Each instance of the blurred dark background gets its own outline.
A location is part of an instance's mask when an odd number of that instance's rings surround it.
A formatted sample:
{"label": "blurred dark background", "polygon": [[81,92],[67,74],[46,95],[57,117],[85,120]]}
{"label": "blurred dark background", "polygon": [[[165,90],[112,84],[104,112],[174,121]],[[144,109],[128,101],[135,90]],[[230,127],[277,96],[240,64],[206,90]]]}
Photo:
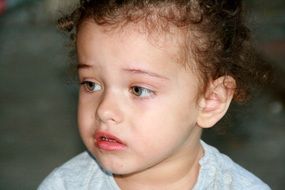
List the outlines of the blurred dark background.
{"label": "blurred dark background", "polygon": [[[35,189],[43,179],[53,169],[80,152],[84,149],[77,132],[76,121],[77,86],[69,73],[68,40],[66,36],[57,31],[55,21],[62,11],[73,7],[76,0],[0,0],[0,189],[19,190],[26,190]],[[207,142],[217,147],[237,162],[261,178],[275,190],[283,190],[285,186],[285,115],[284,107],[285,93],[285,1],[281,0],[268,1],[264,0],[247,0],[246,4],[249,11],[250,25],[253,32],[257,49],[272,67],[275,73],[273,82],[255,93],[251,102],[244,105],[232,105],[231,113],[222,124],[226,126],[227,130],[212,130],[206,131],[203,138]]]}

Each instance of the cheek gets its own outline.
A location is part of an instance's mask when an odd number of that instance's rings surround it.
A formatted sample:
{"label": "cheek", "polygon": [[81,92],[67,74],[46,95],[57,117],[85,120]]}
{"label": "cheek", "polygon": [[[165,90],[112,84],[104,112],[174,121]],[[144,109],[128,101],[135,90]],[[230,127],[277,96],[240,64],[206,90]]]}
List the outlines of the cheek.
{"label": "cheek", "polygon": [[78,108],[78,122],[79,128],[81,128],[87,125],[91,122],[90,112],[90,108],[87,107],[85,103],[80,100],[79,99]]}
{"label": "cheek", "polygon": [[[137,140],[142,148],[141,152],[144,152],[146,150],[150,150],[155,153],[166,152],[170,149],[176,148],[187,140],[191,133],[192,128],[195,126],[195,117],[196,113],[193,113],[193,115],[188,115],[192,113],[185,112],[186,108],[180,104],[180,106],[170,105],[167,106],[165,105],[142,114],[141,115],[140,119],[137,119],[138,123],[134,124],[135,127],[131,133],[133,134],[137,134]],[[186,109],[190,109],[189,107]]]}
{"label": "cheek", "polygon": [[84,141],[89,136],[93,134],[92,132],[95,124],[95,113],[94,111],[95,105],[92,105],[91,100],[89,100],[81,95],[79,96],[78,107],[78,125],[80,133]]}
{"label": "cheek", "polygon": [[78,107],[78,121],[80,125],[81,123],[85,125],[86,123],[87,125],[91,122],[94,122],[95,119],[97,106],[98,98],[88,94],[81,93],[79,94]]}

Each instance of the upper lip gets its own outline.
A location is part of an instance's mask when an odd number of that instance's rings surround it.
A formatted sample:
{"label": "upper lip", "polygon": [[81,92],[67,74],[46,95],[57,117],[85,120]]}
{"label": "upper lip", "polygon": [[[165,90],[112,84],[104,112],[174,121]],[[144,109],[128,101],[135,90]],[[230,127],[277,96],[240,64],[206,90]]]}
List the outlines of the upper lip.
{"label": "upper lip", "polygon": [[100,141],[104,138],[105,138],[109,139],[114,140],[118,143],[125,145],[125,144],[122,140],[110,133],[105,131],[96,131],[94,137],[95,135],[95,138],[97,142]]}

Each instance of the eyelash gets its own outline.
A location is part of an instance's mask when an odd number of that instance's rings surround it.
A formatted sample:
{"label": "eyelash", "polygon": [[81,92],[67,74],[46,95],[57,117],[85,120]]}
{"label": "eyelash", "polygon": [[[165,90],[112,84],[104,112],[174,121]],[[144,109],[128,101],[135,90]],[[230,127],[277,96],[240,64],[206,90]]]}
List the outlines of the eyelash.
{"label": "eyelash", "polygon": [[[135,96],[139,98],[148,98],[154,95],[155,95],[155,93],[154,91],[144,87],[138,86],[132,86],[129,91]],[[85,87],[83,88],[87,89],[85,90],[91,93],[101,91],[99,90],[103,90],[102,89],[101,85],[95,82],[89,81],[84,81],[79,84]],[[94,88],[96,89],[93,89]]]}

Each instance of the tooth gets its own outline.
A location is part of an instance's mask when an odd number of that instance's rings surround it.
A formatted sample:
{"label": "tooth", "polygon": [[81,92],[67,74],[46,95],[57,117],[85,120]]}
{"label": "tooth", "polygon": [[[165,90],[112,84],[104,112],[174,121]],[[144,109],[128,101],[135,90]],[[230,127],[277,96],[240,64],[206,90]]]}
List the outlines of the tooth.
{"label": "tooth", "polygon": [[99,138],[103,141],[112,142],[113,142],[113,143],[117,141],[113,139],[109,139],[108,137],[103,136]]}

